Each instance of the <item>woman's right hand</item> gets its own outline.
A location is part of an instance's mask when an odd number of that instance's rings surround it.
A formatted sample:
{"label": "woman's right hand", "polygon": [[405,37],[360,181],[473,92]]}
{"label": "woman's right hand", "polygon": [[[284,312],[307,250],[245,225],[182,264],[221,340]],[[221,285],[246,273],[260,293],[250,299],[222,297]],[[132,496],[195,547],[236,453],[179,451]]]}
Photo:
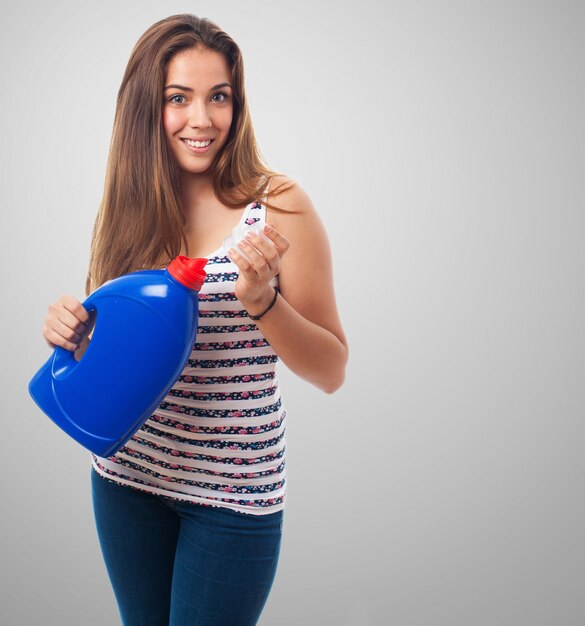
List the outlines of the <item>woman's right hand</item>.
{"label": "woman's right hand", "polygon": [[83,306],[81,302],[71,295],[64,295],[58,300],[48,306],[48,313],[43,328],[43,336],[47,344],[52,348],[56,346],[75,352],[85,343],[92,329],[91,321],[92,317]]}

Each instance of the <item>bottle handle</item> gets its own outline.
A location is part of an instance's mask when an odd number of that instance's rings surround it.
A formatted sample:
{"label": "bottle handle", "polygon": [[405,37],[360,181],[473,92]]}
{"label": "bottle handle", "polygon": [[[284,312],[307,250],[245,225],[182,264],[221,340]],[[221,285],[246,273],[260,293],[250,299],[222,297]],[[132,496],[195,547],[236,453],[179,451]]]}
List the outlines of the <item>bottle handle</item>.
{"label": "bottle handle", "polygon": [[[52,377],[56,380],[62,380],[71,374],[71,373],[79,363],[74,356],[74,352],[66,349],[59,346],[55,346],[52,367]],[[89,314],[93,311],[97,311],[97,305],[94,303],[93,294],[90,294],[82,304]]]}

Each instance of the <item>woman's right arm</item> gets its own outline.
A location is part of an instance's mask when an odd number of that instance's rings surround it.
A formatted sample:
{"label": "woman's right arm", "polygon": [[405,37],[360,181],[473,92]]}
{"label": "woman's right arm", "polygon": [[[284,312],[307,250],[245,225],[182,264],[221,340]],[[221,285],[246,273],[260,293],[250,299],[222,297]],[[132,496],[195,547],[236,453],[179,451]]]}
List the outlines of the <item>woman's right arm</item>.
{"label": "woman's right arm", "polygon": [[80,301],[69,295],[64,295],[49,306],[42,333],[47,344],[52,348],[56,346],[75,352],[75,357],[79,359],[85,351],[90,340],[92,329],[92,320],[94,316],[89,314]]}

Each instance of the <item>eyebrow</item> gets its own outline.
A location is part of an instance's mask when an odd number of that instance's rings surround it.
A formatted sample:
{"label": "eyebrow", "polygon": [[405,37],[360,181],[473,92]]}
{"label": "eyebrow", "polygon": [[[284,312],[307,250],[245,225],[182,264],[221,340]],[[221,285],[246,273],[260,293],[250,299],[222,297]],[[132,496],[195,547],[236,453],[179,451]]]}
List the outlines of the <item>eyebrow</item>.
{"label": "eyebrow", "polygon": [[[165,90],[173,88],[180,89],[186,91],[192,92],[193,90],[194,89],[188,87],[176,84],[171,84],[164,87],[163,91],[167,91]],[[225,82],[213,86],[210,90],[211,91],[222,87],[226,87],[226,86],[231,88],[231,87],[230,83]]]}

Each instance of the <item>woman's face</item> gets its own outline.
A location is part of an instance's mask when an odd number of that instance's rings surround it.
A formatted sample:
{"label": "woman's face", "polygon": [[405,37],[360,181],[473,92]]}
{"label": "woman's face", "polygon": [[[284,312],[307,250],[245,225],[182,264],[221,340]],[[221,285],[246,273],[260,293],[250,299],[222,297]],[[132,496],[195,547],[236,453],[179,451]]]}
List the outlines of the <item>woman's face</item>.
{"label": "woman's face", "polygon": [[[219,153],[227,140],[233,117],[233,93],[231,85],[231,74],[226,59],[220,53],[199,47],[182,51],[174,55],[168,63],[163,95],[163,123],[166,140],[180,167],[183,171],[195,174],[206,172],[217,154]],[[193,144],[195,140],[203,143]]]}

